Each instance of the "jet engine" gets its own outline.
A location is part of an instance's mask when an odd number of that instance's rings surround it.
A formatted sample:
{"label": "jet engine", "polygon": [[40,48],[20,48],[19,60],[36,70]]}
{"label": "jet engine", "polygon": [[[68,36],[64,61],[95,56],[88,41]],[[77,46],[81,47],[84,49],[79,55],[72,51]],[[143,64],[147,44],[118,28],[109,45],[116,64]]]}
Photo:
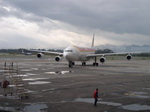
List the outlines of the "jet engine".
{"label": "jet engine", "polygon": [[62,57],[58,56],[56,56],[55,58],[55,62],[56,60],[57,62],[62,60]]}
{"label": "jet engine", "polygon": [[126,56],[127,60],[131,60],[132,56],[133,55],[129,54]]}
{"label": "jet engine", "polygon": [[100,60],[101,63],[103,63],[107,60],[106,59],[105,57],[101,57]]}
{"label": "jet engine", "polygon": [[41,58],[45,55],[42,53],[38,53],[37,56],[39,58]]}

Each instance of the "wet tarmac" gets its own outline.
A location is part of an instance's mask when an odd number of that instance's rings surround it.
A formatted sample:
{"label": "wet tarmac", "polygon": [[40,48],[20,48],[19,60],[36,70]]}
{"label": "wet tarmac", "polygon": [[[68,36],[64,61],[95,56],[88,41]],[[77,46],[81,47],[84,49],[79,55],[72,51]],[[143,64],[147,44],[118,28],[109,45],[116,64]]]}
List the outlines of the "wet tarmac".
{"label": "wet tarmac", "polygon": [[[73,68],[68,68],[68,63],[64,60],[58,63],[53,60],[53,58],[46,59],[37,59],[33,56],[20,56],[22,57],[11,58],[7,58],[1,57],[0,62],[0,82],[3,79],[4,65],[5,62],[9,63],[14,62],[14,67],[16,62],[19,69],[19,74],[21,74],[24,83],[27,87],[27,90],[29,94],[29,98],[27,99],[25,98],[21,99],[16,96],[15,93],[11,96],[11,95],[4,96],[3,92],[3,88],[0,89],[0,112],[149,112],[150,110],[150,60],[136,60],[134,59],[130,61],[124,60],[107,60],[106,64],[101,64],[97,67],[92,67],[92,61],[87,63],[87,66],[81,66],[81,62],[77,62]],[[94,99],[92,98],[94,89],[99,87],[99,97],[98,106],[94,108]]]}

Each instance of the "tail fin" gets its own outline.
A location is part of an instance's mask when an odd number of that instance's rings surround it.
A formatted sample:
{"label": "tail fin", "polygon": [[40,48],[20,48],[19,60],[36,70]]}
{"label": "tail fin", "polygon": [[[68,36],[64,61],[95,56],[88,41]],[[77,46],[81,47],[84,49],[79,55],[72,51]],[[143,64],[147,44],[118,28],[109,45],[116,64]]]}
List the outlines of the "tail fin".
{"label": "tail fin", "polygon": [[95,33],[93,33],[93,38],[91,47],[95,46],[94,45],[94,41]]}

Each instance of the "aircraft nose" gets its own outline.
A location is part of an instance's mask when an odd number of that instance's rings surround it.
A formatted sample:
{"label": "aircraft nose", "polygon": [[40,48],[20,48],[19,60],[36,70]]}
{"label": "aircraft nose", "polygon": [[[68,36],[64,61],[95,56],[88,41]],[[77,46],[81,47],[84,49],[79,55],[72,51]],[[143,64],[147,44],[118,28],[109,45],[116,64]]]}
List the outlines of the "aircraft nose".
{"label": "aircraft nose", "polygon": [[71,59],[71,55],[67,53],[66,55],[65,53],[65,57],[68,61],[69,60]]}
{"label": "aircraft nose", "polygon": [[75,54],[73,53],[65,53],[64,57],[65,57],[66,60],[70,61],[74,61],[75,59]]}

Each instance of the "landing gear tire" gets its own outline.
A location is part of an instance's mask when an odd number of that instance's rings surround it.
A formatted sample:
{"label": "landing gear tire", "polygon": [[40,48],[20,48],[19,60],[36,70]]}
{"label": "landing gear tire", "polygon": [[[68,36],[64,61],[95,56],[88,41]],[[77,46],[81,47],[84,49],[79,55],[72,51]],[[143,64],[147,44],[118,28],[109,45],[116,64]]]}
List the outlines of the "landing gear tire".
{"label": "landing gear tire", "polygon": [[74,63],[73,62],[69,62],[69,68],[72,68]]}
{"label": "landing gear tire", "polygon": [[86,66],[86,62],[82,62],[82,66]]}
{"label": "landing gear tire", "polygon": [[94,61],[93,66],[98,66],[98,63],[95,63]]}

